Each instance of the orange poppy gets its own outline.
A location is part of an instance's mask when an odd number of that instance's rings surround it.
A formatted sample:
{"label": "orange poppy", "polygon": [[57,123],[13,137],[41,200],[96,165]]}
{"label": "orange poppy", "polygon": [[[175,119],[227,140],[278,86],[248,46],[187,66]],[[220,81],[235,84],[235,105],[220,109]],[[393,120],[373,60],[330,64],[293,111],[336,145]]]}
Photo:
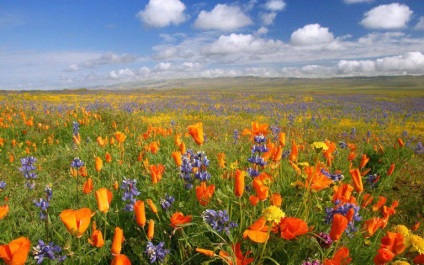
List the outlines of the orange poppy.
{"label": "orange poppy", "polygon": [[88,228],[91,220],[92,215],[92,211],[88,208],[82,208],[78,210],[68,209],[61,212],[60,217],[62,221],[66,227],[69,233],[77,237],[79,239]]}
{"label": "orange poppy", "polygon": [[118,190],[119,186],[118,181],[115,180],[113,184],[113,188],[114,190]]}
{"label": "orange poppy", "polygon": [[182,142],[181,137],[181,133],[177,133],[176,135],[175,133],[174,140],[175,145],[179,147],[180,146]]}
{"label": "orange poppy", "polygon": [[395,209],[398,205],[398,201],[394,201],[390,207],[385,206],[385,204],[382,208],[382,212],[384,221],[383,229],[384,228],[387,226],[388,222],[390,216],[396,213],[396,211]]}
{"label": "orange poppy", "polygon": [[281,207],[283,200],[281,196],[281,194],[277,193],[273,193],[270,199],[271,205],[278,206],[276,207]]}
{"label": "orange poppy", "polygon": [[251,225],[248,229],[243,232],[243,238],[248,238],[257,243],[265,243],[268,239],[269,238],[268,231],[268,226],[266,226],[266,221],[265,217],[261,217]]}
{"label": "orange poppy", "polygon": [[345,229],[347,228],[348,224],[348,218],[347,218],[343,215],[336,213],[338,214],[334,214],[333,218],[332,225],[329,235],[331,239],[335,241],[340,239]]}
{"label": "orange poppy", "polygon": [[379,210],[386,202],[387,200],[388,199],[382,196],[379,196],[378,199],[377,203],[372,206],[372,211],[376,211]]}
{"label": "orange poppy", "polygon": [[267,135],[268,133],[268,124],[260,124],[256,121],[251,123],[251,130],[247,129],[247,128],[242,131],[242,135],[251,135],[252,139],[253,139],[254,136],[261,135]]}
{"label": "orange poppy", "polygon": [[397,141],[400,147],[403,147],[405,145],[402,139],[400,138],[398,138]]}
{"label": "orange poppy", "polygon": [[8,265],[22,265],[26,263],[29,251],[30,251],[30,244],[31,244],[28,238],[24,237],[20,237],[20,238],[15,239],[8,243],[9,244],[0,245],[0,258]]}
{"label": "orange poppy", "polygon": [[328,148],[323,154],[323,155],[326,159],[326,162],[327,166],[331,166],[334,159],[333,155],[332,155],[333,153],[336,149],[336,144],[327,140],[325,143],[326,144]]}
{"label": "orange poppy", "polygon": [[252,185],[255,190],[255,192],[259,200],[263,201],[267,199],[269,195],[269,187],[265,186],[262,181],[259,180],[258,177],[253,180]]}
{"label": "orange poppy", "polygon": [[86,166],[83,166],[78,169],[78,174],[83,177],[87,177],[88,175],[87,169]]}
{"label": "orange poppy", "polygon": [[207,256],[212,257],[215,255],[214,251],[206,249],[200,248],[196,248],[195,251],[199,253]]}
{"label": "orange poppy", "polygon": [[356,198],[352,196],[352,192],[354,189],[354,187],[348,184],[344,184],[342,185],[333,187],[334,192],[332,200],[332,202],[336,202],[338,200],[344,203],[348,202],[350,203],[354,203],[356,200]]}
{"label": "orange poppy", "polygon": [[137,200],[134,205],[134,210],[136,221],[136,222],[139,226],[144,227],[146,223],[145,206],[144,201],[138,200]]}
{"label": "orange poppy", "polygon": [[2,206],[0,206],[0,220],[1,220],[8,214],[9,210],[9,206],[6,204]]}
{"label": "orange poppy", "polygon": [[369,162],[370,158],[365,154],[363,154],[361,158],[360,164],[359,167],[361,169]]}
{"label": "orange poppy", "polygon": [[392,260],[395,256],[395,254],[388,249],[384,248],[380,248],[377,252],[377,254],[374,258],[374,264],[379,265],[383,265]]}
{"label": "orange poppy", "polygon": [[385,238],[384,236],[381,240],[381,244],[380,248],[386,248],[390,250],[396,255],[398,255],[402,253],[406,248],[404,244],[404,238],[402,234],[398,233],[391,232],[387,232]]}
{"label": "orange poppy", "polygon": [[148,147],[148,149],[151,153],[156,154],[158,153],[159,149],[159,143],[155,141],[156,142],[151,142]]}
{"label": "orange poppy", "polygon": [[154,236],[154,227],[155,223],[153,219],[150,219],[149,222],[147,234],[147,238],[150,240],[152,240]]}
{"label": "orange poppy", "polygon": [[117,256],[116,254],[112,260],[111,265],[131,265],[131,262],[127,256],[123,254],[118,254]]}
{"label": "orange poppy", "polygon": [[385,221],[381,218],[375,217],[364,222],[364,223],[363,227],[366,233],[366,237],[370,237],[373,236],[376,231],[383,226],[384,222]]}
{"label": "orange poppy", "polygon": [[217,154],[218,161],[218,164],[220,168],[225,168],[226,165],[224,164],[226,164],[225,159],[226,156],[225,153],[221,153],[223,152]]}
{"label": "orange poppy", "polygon": [[93,188],[92,178],[88,178],[83,185],[83,192],[86,194],[88,194],[92,192]]}
{"label": "orange poppy", "polygon": [[150,165],[149,168],[152,183],[158,183],[162,178],[162,174],[164,173],[165,169],[164,165],[160,164],[156,165]]}
{"label": "orange poppy", "polygon": [[202,145],[204,142],[204,137],[203,126],[202,122],[200,122],[193,125],[188,126],[188,132],[192,137],[194,140],[198,145]]}
{"label": "orange poppy", "polygon": [[106,153],[105,156],[105,160],[107,163],[111,163],[112,161],[112,156],[108,153]]}
{"label": "orange poppy", "polygon": [[175,228],[187,223],[191,222],[192,218],[192,216],[190,215],[184,216],[184,214],[180,212],[177,212],[172,215],[170,220],[171,222],[171,227]]}
{"label": "orange poppy", "polygon": [[105,242],[103,238],[103,236],[101,230],[96,229],[96,224],[93,220],[92,228],[92,232],[91,236],[88,240],[89,244],[98,248],[104,246]]}
{"label": "orange poppy", "polygon": [[108,138],[104,139],[100,136],[99,135],[96,139],[97,142],[100,147],[105,147],[107,143],[107,139]]}
{"label": "orange poppy", "polygon": [[364,195],[362,199],[362,202],[361,207],[365,208],[366,207],[370,204],[372,203],[374,197],[370,194],[368,193]]}
{"label": "orange poppy", "polygon": [[357,156],[354,152],[350,152],[350,153],[347,159],[349,160],[347,161],[353,161],[356,157]]}
{"label": "orange poppy", "polygon": [[278,136],[278,138],[279,144],[283,147],[285,146],[286,138],[286,136],[284,132],[280,132]]}
{"label": "orange poppy", "polygon": [[95,193],[96,200],[97,202],[98,210],[102,212],[108,212],[113,195],[111,191],[106,188],[99,188]]}
{"label": "orange poppy", "polygon": [[111,250],[112,254],[116,255],[120,254],[122,246],[122,243],[124,240],[123,230],[119,227],[115,227],[114,231],[114,235],[112,243]]}
{"label": "orange poppy", "polygon": [[305,182],[304,188],[311,189],[318,191],[322,190],[329,187],[330,185],[334,183],[334,181],[323,174],[321,172],[321,168],[317,168],[314,166],[308,166],[310,167],[305,167],[304,171],[307,175],[308,176]]}
{"label": "orange poppy", "polygon": [[308,226],[306,222],[301,219],[292,217],[286,217],[281,219],[280,223],[278,225],[280,232],[281,238],[288,240],[296,239],[296,237],[307,233],[308,231]]}
{"label": "orange poppy", "polygon": [[156,206],[151,199],[148,199],[146,200],[151,210],[154,214],[158,213],[158,210]]}
{"label": "orange poppy", "polygon": [[245,188],[245,182],[246,172],[238,169],[236,170],[235,181],[234,192],[236,197],[240,197],[243,195]]}
{"label": "orange poppy", "polygon": [[252,195],[249,197],[250,204],[253,206],[256,206],[259,202],[259,200],[260,202],[259,197]]}
{"label": "orange poppy", "polygon": [[98,172],[100,172],[103,166],[103,162],[101,158],[97,156],[96,155],[95,162],[95,170]]}
{"label": "orange poppy", "polygon": [[236,265],[247,265],[253,262],[255,259],[251,257],[252,258],[248,258],[251,252],[249,251],[248,250],[244,256],[243,251],[242,253],[241,248],[240,243],[238,243],[234,245],[233,244],[232,249],[235,254],[236,258]]}
{"label": "orange poppy", "polygon": [[346,265],[350,263],[351,262],[351,258],[349,256],[349,249],[346,247],[342,247],[338,249],[331,260],[325,258],[324,265]]}
{"label": "orange poppy", "polygon": [[395,164],[391,164],[391,165],[388,170],[387,172],[387,176],[391,176],[393,173],[395,168]]}
{"label": "orange poppy", "polygon": [[288,158],[290,162],[296,163],[298,159],[298,148],[294,139],[292,141],[292,146],[291,151]]}
{"label": "orange poppy", "polygon": [[181,166],[182,164],[182,153],[180,151],[176,151],[172,153],[172,158],[173,156],[174,162],[175,162],[177,166]]}
{"label": "orange poppy", "polygon": [[119,132],[115,132],[115,136],[114,134],[116,141],[117,139],[118,143],[123,143],[126,139],[126,135],[124,133],[117,131]]}
{"label": "orange poppy", "polygon": [[424,264],[424,254],[419,254],[421,255],[416,256],[413,261],[414,261],[415,264]]}
{"label": "orange poppy", "polygon": [[215,189],[215,185],[206,186],[206,182],[201,182],[200,186],[196,186],[196,197],[200,204],[204,206],[206,206],[209,202],[214,193]]}
{"label": "orange poppy", "polygon": [[350,174],[352,178],[353,182],[353,184],[355,191],[359,192],[359,193],[363,191],[363,187],[362,178],[361,174],[358,168],[357,168],[349,171]]}

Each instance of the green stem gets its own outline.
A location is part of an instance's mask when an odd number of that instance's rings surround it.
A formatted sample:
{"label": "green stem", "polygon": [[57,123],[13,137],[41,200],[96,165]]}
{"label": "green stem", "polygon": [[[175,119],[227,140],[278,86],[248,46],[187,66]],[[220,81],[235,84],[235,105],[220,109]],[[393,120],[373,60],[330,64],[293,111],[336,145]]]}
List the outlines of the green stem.
{"label": "green stem", "polygon": [[267,237],[268,237],[263,246],[259,259],[259,261],[261,261],[263,256],[265,252],[266,247],[270,236],[271,226],[269,226],[268,229],[267,233]]}
{"label": "green stem", "polygon": [[107,224],[107,212],[104,212],[104,220],[105,218],[104,223],[104,230],[103,237],[106,241],[106,232],[107,228],[106,230]]}

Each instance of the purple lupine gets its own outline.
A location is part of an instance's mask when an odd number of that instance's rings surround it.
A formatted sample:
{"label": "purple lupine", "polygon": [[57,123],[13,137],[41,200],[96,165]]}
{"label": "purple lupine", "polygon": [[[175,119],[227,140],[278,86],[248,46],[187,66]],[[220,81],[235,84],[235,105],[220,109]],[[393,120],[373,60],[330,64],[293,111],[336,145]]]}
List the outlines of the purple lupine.
{"label": "purple lupine", "polygon": [[51,243],[45,244],[43,240],[38,240],[38,242],[37,246],[33,247],[33,249],[32,253],[34,257],[35,260],[37,260],[37,264],[41,264],[42,263],[44,259],[49,259],[54,260],[58,262],[62,262],[63,261],[67,258],[66,253],[65,255],[61,255],[62,249],[60,246],[54,244],[54,242],[49,242]]}
{"label": "purple lupine", "polygon": [[216,211],[211,209],[207,209],[202,213],[202,217],[204,221],[208,224],[215,230],[218,232],[222,232],[223,231],[227,234],[229,234],[231,228],[237,227],[237,223],[230,221],[229,216],[227,210],[221,211],[223,210],[220,210]]}
{"label": "purple lupine", "polygon": [[124,176],[121,187],[124,191],[122,198],[123,201],[128,202],[125,207],[124,210],[129,211],[133,211],[135,202],[137,201],[136,196],[140,195],[140,193],[136,186],[137,181],[136,180],[126,179]]}
{"label": "purple lupine", "polygon": [[157,262],[161,263],[164,262],[165,259],[167,254],[169,254],[170,250],[169,249],[165,249],[164,246],[165,243],[163,242],[157,243],[159,244],[155,246],[151,241],[148,241],[147,244],[145,253],[147,254],[150,264],[152,264],[157,261]]}

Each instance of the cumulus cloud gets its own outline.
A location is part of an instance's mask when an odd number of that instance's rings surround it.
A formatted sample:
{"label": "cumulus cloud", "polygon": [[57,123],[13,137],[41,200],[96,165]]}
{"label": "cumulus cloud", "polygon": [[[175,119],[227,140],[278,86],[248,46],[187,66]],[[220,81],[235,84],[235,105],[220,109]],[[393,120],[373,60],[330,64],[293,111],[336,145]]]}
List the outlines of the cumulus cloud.
{"label": "cumulus cloud", "polygon": [[262,35],[267,34],[269,30],[268,29],[268,28],[262,26],[262,27],[259,28],[256,32],[257,35]]}
{"label": "cumulus cloud", "polygon": [[121,78],[126,78],[135,76],[135,73],[131,70],[127,68],[125,69],[121,69],[117,71],[114,71],[114,70],[110,72],[109,76],[114,79]]}
{"label": "cumulus cloud", "polygon": [[208,11],[202,10],[199,14],[194,24],[196,28],[204,30],[214,30],[229,31],[245,27],[253,23],[251,19],[245,14],[242,11],[238,6],[229,6],[225,4],[217,4],[212,11]]}
{"label": "cumulus cloud", "polygon": [[419,30],[424,30],[424,16],[422,16],[420,17],[418,22],[414,28],[414,29]]}
{"label": "cumulus cloud", "polygon": [[149,26],[156,27],[164,27],[168,26],[172,24],[177,25],[185,21],[187,17],[184,13],[186,6],[179,0],[150,0],[148,4],[146,5],[144,10],[139,11],[136,16],[145,24]]}
{"label": "cumulus cloud", "polygon": [[164,63],[166,62],[162,62],[160,63],[155,66],[155,70],[158,71],[166,71],[170,69],[172,65],[172,64],[168,62]]}
{"label": "cumulus cloud", "polygon": [[407,6],[403,4],[395,3],[385,5],[381,5],[374,8],[364,14],[364,17],[360,24],[367,28],[376,29],[400,29],[406,27],[411,18],[413,11]]}
{"label": "cumulus cloud", "polygon": [[270,25],[273,24],[274,21],[277,15],[277,13],[275,12],[270,12],[268,13],[263,13],[261,16],[262,23],[266,25]]}
{"label": "cumulus cloud", "polygon": [[308,45],[331,43],[334,39],[334,35],[330,32],[328,28],[322,27],[318,24],[310,24],[303,27],[299,29],[292,33],[290,41],[292,44],[301,46]]}
{"label": "cumulus cloud", "polygon": [[372,0],[345,0],[343,1],[347,4],[365,3],[369,3],[374,1]]}
{"label": "cumulus cloud", "polygon": [[282,0],[269,0],[265,3],[265,7],[267,10],[276,11],[281,11],[285,9],[286,3]]}

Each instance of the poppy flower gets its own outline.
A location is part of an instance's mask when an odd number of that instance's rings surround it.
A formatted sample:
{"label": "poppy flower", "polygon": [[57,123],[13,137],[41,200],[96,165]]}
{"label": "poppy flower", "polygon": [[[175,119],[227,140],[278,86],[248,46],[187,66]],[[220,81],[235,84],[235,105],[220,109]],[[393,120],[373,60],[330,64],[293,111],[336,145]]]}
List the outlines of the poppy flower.
{"label": "poppy flower", "polygon": [[96,155],[95,162],[95,168],[96,172],[100,172],[103,166],[103,162],[101,158],[97,156]]}
{"label": "poppy flower", "polygon": [[215,185],[206,186],[206,182],[201,182],[200,186],[196,186],[196,197],[200,204],[204,206],[206,206],[209,202],[214,193],[215,189]]}
{"label": "poppy flower", "polygon": [[384,225],[384,220],[381,218],[375,217],[365,221],[363,226],[366,233],[366,237],[370,237],[373,236],[376,231]]}
{"label": "poppy flower", "polygon": [[346,228],[347,228],[348,224],[348,217],[347,219],[344,215],[336,213],[335,215],[334,213],[331,229],[329,235],[332,240],[334,241],[339,240],[343,233]]}
{"label": "poppy flower", "polygon": [[368,193],[364,195],[362,199],[361,207],[365,208],[366,207],[370,204],[372,203],[374,197],[370,194]]}
{"label": "poppy flower", "polygon": [[145,206],[144,201],[138,200],[137,200],[134,205],[134,210],[136,221],[136,222],[139,226],[144,227],[146,223]]}
{"label": "poppy flower", "polygon": [[324,261],[324,265],[346,265],[350,263],[351,262],[351,258],[349,256],[349,249],[346,247],[342,247],[337,250],[332,259],[327,259]]}
{"label": "poppy flower", "polygon": [[364,191],[363,190],[363,186],[361,173],[360,173],[359,169],[353,169],[349,171],[349,172],[352,178],[353,182],[353,184],[355,191],[360,192]]}
{"label": "poppy flower", "polygon": [[176,135],[175,133],[174,140],[175,145],[179,147],[180,146],[182,142],[181,137],[181,133],[177,133]]}
{"label": "poppy flower", "polygon": [[107,143],[107,139],[108,138],[104,139],[100,136],[99,135],[96,139],[97,142],[100,147],[105,147]]}
{"label": "poppy flower", "polygon": [[184,214],[180,212],[177,212],[172,215],[170,220],[171,222],[171,227],[175,228],[184,224],[191,222],[192,218],[192,216],[190,215],[184,216]]}
{"label": "poppy flower", "polygon": [[292,141],[292,146],[291,151],[288,158],[290,162],[296,163],[298,159],[298,148],[294,139]]}
{"label": "poppy flower", "polygon": [[20,237],[20,238],[15,239],[8,243],[9,244],[0,245],[0,258],[8,265],[22,265],[26,263],[31,244],[28,238],[24,237]]}
{"label": "poppy flower", "polygon": [[119,186],[118,181],[115,180],[113,184],[113,188],[114,190],[118,190]]}
{"label": "poppy flower", "polygon": [[126,135],[124,133],[117,131],[119,132],[116,132],[114,136],[115,136],[115,138],[118,142],[119,144],[123,143],[126,139]]}
{"label": "poppy flower", "polygon": [[151,153],[156,154],[158,153],[159,149],[159,143],[155,141],[156,142],[151,142],[148,147],[148,149]]}
{"label": "poppy flower", "polygon": [[172,156],[176,165],[179,166],[183,165],[182,164],[182,153],[180,151],[176,151],[172,153]]}
{"label": "poppy flower", "polygon": [[234,193],[236,197],[240,197],[243,195],[245,188],[245,182],[246,172],[241,170],[237,169],[235,174],[235,180]]}
{"label": "poppy flower", "polygon": [[116,254],[112,260],[111,265],[131,265],[131,262],[127,256],[123,254],[118,254],[117,256]]}
{"label": "poppy flower", "polygon": [[61,212],[60,217],[62,221],[65,225],[69,233],[77,237],[79,239],[88,228],[91,220],[92,215],[92,211],[88,208],[82,208],[78,210],[68,209]]}
{"label": "poppy flower", "polygon": [[260,199],[258,200],[264,201],[268,198],[269,194],[269,187],[265,186],[262,181],[261,181],[257,178],[255,178],[252,183],[252,185],[255,190],[256,196]]}
{"label": "poppy flower", "polygon": [[395,164],[391,164],[391,165],[388,170],[387,172],[387,176],[391,176],[393,173],[395,168]]}
{"label": "poppy flower", "polygon": [[154,236],[154,227],[155,223],[153,219],[150,219],[149,222],[147,234],[147,238],[150,240],[152,240]]}
{"label": "poppy flower", "polygon": [[325,143],[327,145],[328,149],[324,151],[323,156],[326,158],[326,162],[327,166],[331,166],[334,159],[333,155],[332,155],[336,149],[336,144],[327,140]]}
{"label": "poppy flower", "polygon": [[206,249],[200,248],[196,248],[195,251],[199,253],[207,256],[212,257],[215,255],[214,251]]}
{"label": "poppy flower", "polygon": [[108,153],[106,153],[105,156],[105,160],[107,163],[111,163],[112,161],[112,156]]}
{"label": "poppy flower", "polygon": [[380,196],[379,195],[378,200],[372,207],[372,211],[376,211],[379,210],[386,202],[387,200],[388,199],[382,196]]}
{"label": "poppy flower", "polygon": [[354,203],[356,200],[356,198],[352,196],[352,192],[354,189],[354,187],[348,184],[344,184],[342,185],[333,187],[334,193],[332,198],[332,202],[336,202],[337,200],[345,203],[349,202],[350,203]]}
{"label": "poppy flower", "polygon": [[148,199],[146,200],[151,210],[154,214],[158,213],[158,210],[156,206],[151,199]]}
{"label": "poppy flower", "polygon": [[357,156],[354,152],[350,152],[350,154],[349,154],[347,159],[349,160],[347,161],[353,161],[356,157]]}
{"label": "poppy flower", "polygon": [[96,224],[93,220],[92,228],[92,232],[91,236],[88,240],[88,243],[95,247],[99,248],[103,246],[104,246],[105,242],[103,238],[103,236],[101,230],[96,229]]}
{"label": "poppy flower", "polygon": [[218,161],[218,164],[220,168],[225,168],[226,165],[224,164],[226,164],[225,159],[226,156],[225,153],[221,153],[223,152],[217,154]]}
{"label": "poppy flower", "polygon": [[304,188],[311,189],[318,191],[328,188],[330,185],[334,183],[334,181],[323,174],[321,172],[321,168],[318,168],[318,169],[314,166],[307,166],[309,167],[305,167],[304,171],[307,175],[308,176],[305,182]]}
{"label": "poppy flower", "polygon": [[115,227],[114,231],[114,235],[112,243],[111,250],[112,254],[116,255],[120,254],[122,246],[122,243],[124,240],[123,230],[119,227]]}
{"label": "poppy flower", "polygon": [[259,202],[259,200],[260,202],[259,197],[252,195],[249,197],[250,204],[253,206],[256,206]]}
{"label": "poppy flower", "polygon": [[260,124],[256,121],[251,123],[251,130],[247,129],[247,128],[242,131],[242,135],[251,135],[251,138],[254,139],[254,136],[261,135],[267,135],[268,133],[268,129],[269,125],[267,124]]}
{"label": "poppy flower", "polygon": [[286,217],[281,219],[280,223],[278,225],[280,232],[281,238],[288,240],[296,239],[296,237],[307,233],[308,231],[308,226],[306,222],[301,219],[292,217]]}
{"label": "poppy flower", "polygon": [[404,243],[404,238],[402,234],[398,233],[391,232],[387,232],[385,237],[382,238],[380,248],[386,248],[393,252],[396,256],[402,253],[406,248],[405,244]]}
{"label": "poppy flower", "polygon": [[180,151],[183,155],[184,154],[186,153],[186,146],[184,142],[183,142],[179,145]]}
{"label": "poppy flower", "polygon": [[149,165],[149,173],[150,171],[151,179],[152,183],[158,183],[162,178],[162,174],[164,173],[165,169],[164,165],[160,164],[156,165]]}
{"label": "poppy flower", "polygon": [[399,201],[394,201],[390,207],[388,207],[384,205],[382,208],[382,212],[384,221],[385,221],[383,227],[384,229],[387,226],[388,222],[390,216],[396,213],[396,210],[395,210],[399,203],[397,202]]}
{"label": "poppy flower", "polygon": [[414,261],[415,264],[424,264],[424,254],[419,254],[421,255],[416,256],[413,261]]}
{"label": "poppy flower", "polygon": [[200,122],[193,125],[188,126],[188,132],[192,137],[194,140],[198,145],[202,145],[204,142],[204,137],[203,126],[202,122]]}
{"label": "poppy flower", "polygon": [[278,136],[278,138],[279,144],[283,147],[285,146],[286,138],[286,136],[284,132],[280,132]]}
{"label": "poppy flower", "polygon": [[92,178],[88,178],[83,185],[83,192],[86,194],[88,194],[92,192],[93,188]]}
{"label": "poppy flower", "polygon": [[2,206],[0,206],[0,220],[1,220],[8,214],[9,210],[9,206],[6,204]]}
{"label": "poppy flower", "polygon": [[405,145],[402,139],[400,138],[398,138],[397,141],[400,147],[403,147]]}
{"label": "poppy flower", "polygon": [[282,200],[281,194],[277,193],[273,193],[270,199],[271,204],[278,207],[281,207],[283,199]]}
{"label": "poppy flower", "polygon": [[266,226],[266,221],[265,217],[261,217],[251,225],[248,229],[243,232],[243,238],[248,238],[257,243],[265,243],[268,239],[269,238],[268,231],[268,226]]}
{"label": "poppy flower", "polygon": [[361,158],[360,164],[359,167],[361,169],[369,162],[370,158],[365,154],[363,154]]}
{"label": "poppy flower", "polygon": [[383,265],[392,260],[395,256],[395,254],[391,251],[388,249],[384,248],[380,248],[377,252],[377,254],[374,258],[374,260],[373,260],[375,265]]}
{"label": "poppy flower", "polygon": [[102,212],[108,212],[113,195],[111,191],[106,188],[99,188],[95,193],[96,200],[97,202],[98,210]]}
{"label": "poppy flower", "polygon": [[242,253],[241,248],[240,243],[238,243],[234,245],[233,244],[232,249],[235,254],[236,258],[236,265],[247,265],[251,263],[255,260],[253,257],[249,258],[248,256],[252,253],[249,251],[248,250],[244,256],[243,251]]}

